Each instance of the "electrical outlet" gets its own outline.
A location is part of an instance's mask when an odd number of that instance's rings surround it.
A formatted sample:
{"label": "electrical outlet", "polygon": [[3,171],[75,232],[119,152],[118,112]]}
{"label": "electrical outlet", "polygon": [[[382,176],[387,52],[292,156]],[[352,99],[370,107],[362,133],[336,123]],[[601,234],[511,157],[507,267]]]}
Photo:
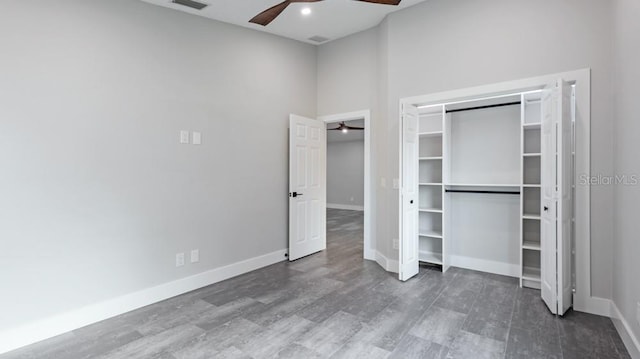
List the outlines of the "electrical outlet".
{"label": "electrical outlet", "polygon": [[199,262],[199,249],[193,249],[195,250],[191,250],[191,256],[190,254],[191,259],[191,263],[194,263]]}
{"label": "electrical outlet", "polygon": [[184,266],[185,262],[185,254],[183,253],[177,253],[176,256],[176,267],[179,267]]}
{"label": "electrical outlet", "polygon": [[350,202],[354,202],[354,197],[352,197],[354,196],[350,197]]}
{"label": "electrical outlet", "polygon": [[393,241],[393,248],[394,250],[398,250],[399,248],[399,240],[396,238],[394,238]]}

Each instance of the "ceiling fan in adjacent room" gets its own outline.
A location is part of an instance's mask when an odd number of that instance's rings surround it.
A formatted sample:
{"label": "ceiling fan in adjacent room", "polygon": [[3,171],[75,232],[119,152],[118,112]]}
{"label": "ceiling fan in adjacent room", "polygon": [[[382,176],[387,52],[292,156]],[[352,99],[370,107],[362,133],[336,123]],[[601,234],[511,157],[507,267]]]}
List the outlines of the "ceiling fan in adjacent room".
{"label": "ceiling fan in adjacent room", "polygon": [[359,127],[349,126],[344,123],[346,122],[340,122],[338,127],[336,128],[330,128],[326,130],[338,130],[344,132],[342,133],[346,133],[350,130],[364,130],[364,127]]}
{"label": "ceiling fan in adjacent room", "polygon": [[[264,11],[252,18],[249,22],[265,26],[271,22],[277,17],[286,9],[289,4],[294,3],[309,3],[322,1],[324,0],[286,0]],[[377,4],[388,5],[392,5],[397,6],[402,0],[354,0],[358,1]]]}

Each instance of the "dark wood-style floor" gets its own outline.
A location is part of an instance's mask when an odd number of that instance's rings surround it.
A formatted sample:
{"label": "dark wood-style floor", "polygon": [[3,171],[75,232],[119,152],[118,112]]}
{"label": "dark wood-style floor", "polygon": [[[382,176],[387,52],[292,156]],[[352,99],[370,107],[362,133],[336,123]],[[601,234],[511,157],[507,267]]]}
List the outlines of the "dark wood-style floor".
{"label": "dark wood-style floor", "polygon": [[540,299],[538,291],[518,288],[516,279],[453,268],[445,274],[429,268],[422,268],[418,276],[405,283],[399,282],[395,274],[387,273],[375,263],[362,260],[362,212],[328,210],[328,250],[291,263],[283,262],[41,342],[5,355],[0,358],[165,358],[418,358],[630,358],[609,319],[571,311],[563,318],[556,318],[547,311]]}

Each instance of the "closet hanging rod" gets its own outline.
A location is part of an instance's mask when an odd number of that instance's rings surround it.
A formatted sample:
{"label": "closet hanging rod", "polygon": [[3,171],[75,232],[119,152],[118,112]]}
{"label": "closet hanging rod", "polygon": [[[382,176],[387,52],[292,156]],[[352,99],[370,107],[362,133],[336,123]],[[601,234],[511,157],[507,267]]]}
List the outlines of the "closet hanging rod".
{"label": "closet hanging rod", "polygon": [[456,109],[447,110],[444,112],[449,113],[457,112],[474,110],[490,108],[508,106],[516,105],[520,105],[522,103],[519,101],[515,102],[514,102],[499,104],[489,105],[466,108]]}
{"label": "closet hanging rod", "polygon": [[491,194],[502,194],[519,195],[521,191],[500,191],[480,190],[463,190],[445,189],[445,192],[462,193],[470,193]]}

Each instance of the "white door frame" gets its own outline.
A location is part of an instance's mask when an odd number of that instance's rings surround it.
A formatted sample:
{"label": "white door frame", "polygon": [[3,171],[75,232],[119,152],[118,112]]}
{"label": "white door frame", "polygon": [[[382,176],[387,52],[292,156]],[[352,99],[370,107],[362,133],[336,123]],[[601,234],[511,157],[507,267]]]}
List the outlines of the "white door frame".
{"label": "white door frame", "polygon": [[[576,121],[575,126],[576,148],[576,156],[575,171],[576,175],[590,174],[590,134],[591,112],[590,101],[591,97],[590,68],[493,84],[418,96],[402,98],[399,102],[398,122],[401,118],[403,105],[416,105],[421,106],[472,99],[481,96],[515,93],[542,89],[550,83],[555,83],[559,77],[568,82],[576,84]],[[575,310],[596,314],[608,316],[610,312],[609,300],[592,296],[591,289],[590,196],[590,185],[576,185],[575,212],[575,252],[576,287],[573,304]],[[402,212],[399,205],[400,226],[402,222]],[[399,177],[402,184],[402,169],[400,165]],[[402,228],[399,228],[401,234]]]}
{"label": "white door frame", "polygon": [[363,253],[364,259],[371,260],[375,260],[375,241],[373,237],[374,232],[372,226],[372,200],[371,185],[373,176],[371,162],[371,120],[370,110],[362,110],[352,112],[337,114],[322,116],[317,117],[326,124],[347,121],[364,119],[364,209],[364,231],[363,235],[364,241],[364,249]]}

